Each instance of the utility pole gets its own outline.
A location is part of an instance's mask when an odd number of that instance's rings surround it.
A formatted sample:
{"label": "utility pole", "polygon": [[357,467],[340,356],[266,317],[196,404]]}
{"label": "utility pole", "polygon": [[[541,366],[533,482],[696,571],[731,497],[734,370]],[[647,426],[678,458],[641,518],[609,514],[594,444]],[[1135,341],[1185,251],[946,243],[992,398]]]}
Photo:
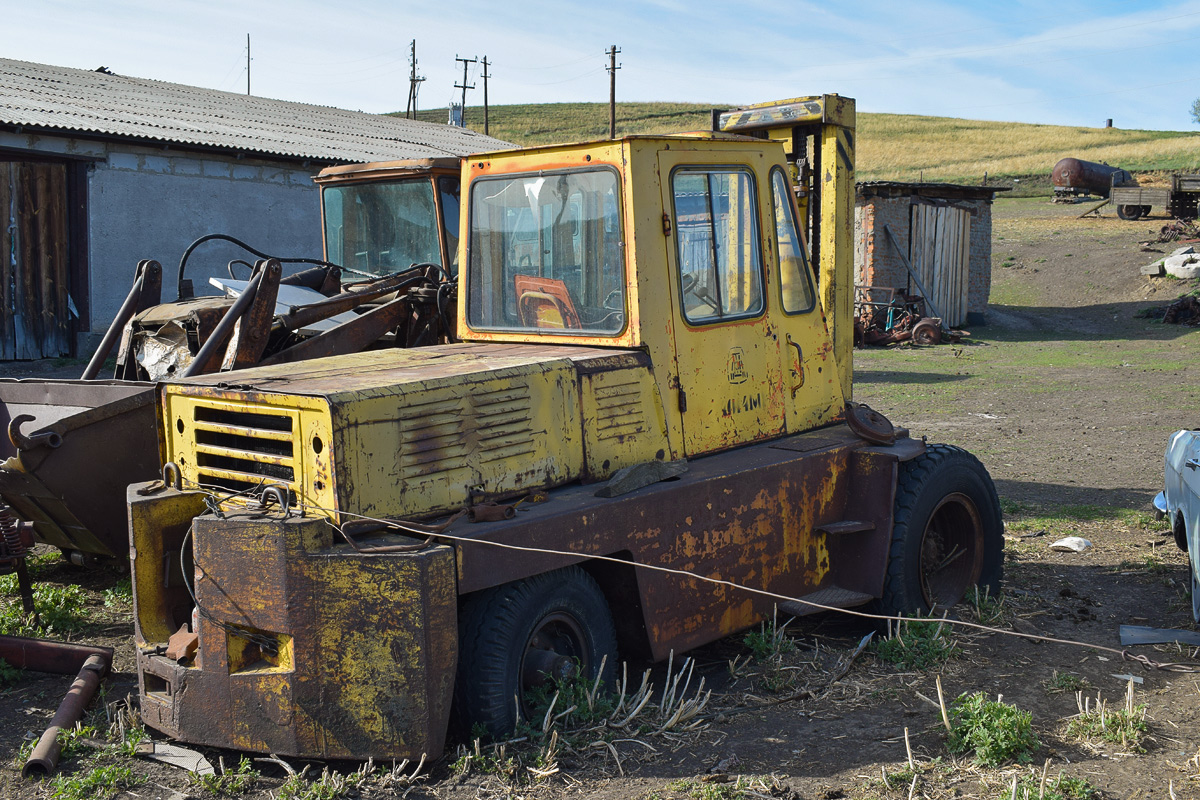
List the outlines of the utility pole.
{"label": "utility pole", "polygon": [[488,72],[489,63],[486,55],[482,59],[483,72],[482,76],[483,80],[484,114],[484,131],[485,135],[490,135],[489,116],[488,87],[488,79],[490,76]]}
{"label": "utility pole", "polygon": [[417,97],[420,83],[424,81],[425,77],[417,75],[417,59],[414,39],[411,43],[411,56],[410,87],[408,99],[408,104],[406,112],[406,118],[413,119],[417,119]]}
{"label": "utility pole", "polygon": [[247,86],[246,93],[249,97],[251,93],[250,84],[251,79],[250,72],[251,63],[250,44],[250,35],[248,32],[247,37],[247,44],[246,53],[247,63],[246,67],[247,77]]}
{"label": "utility pole", "polygon": [[461,127],[465,127],[465,102],[466,90],[476,88],[473,84],[467,85],[468,65],[479,62],[477,58],[467,59],[456,56],[455,60],[463,62],[463,78],[461,84],[455,84],[454,87],[462,89],[461,111],[462,115],[461,122]]}
{"label": "utility pole", "polygon": [[609,126],[610,128],[609,139],[615,139],[616,133],[615,95],[616,79],[616,71],[621,68],[616,62],[616,55],[622,51],[614,44],[606,53],[610,58],[610,63],[607,68],[610,74]]}

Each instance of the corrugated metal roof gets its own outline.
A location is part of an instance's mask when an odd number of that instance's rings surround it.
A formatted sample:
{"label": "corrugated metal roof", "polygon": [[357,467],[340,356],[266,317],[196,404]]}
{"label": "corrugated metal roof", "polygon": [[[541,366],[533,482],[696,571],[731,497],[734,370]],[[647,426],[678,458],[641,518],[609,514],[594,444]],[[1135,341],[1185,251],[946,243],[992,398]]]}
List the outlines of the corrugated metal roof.
{"label": "corrugated metal roof", "polygon": [[77,134],[98,134],[182,145],[225,148],[251,153],[342,162],[357,162],[467,154],[509,148],[510,144],[463,128],[334,108],[265,98],[99,72],[0,59],[0,124],[28,126]]}

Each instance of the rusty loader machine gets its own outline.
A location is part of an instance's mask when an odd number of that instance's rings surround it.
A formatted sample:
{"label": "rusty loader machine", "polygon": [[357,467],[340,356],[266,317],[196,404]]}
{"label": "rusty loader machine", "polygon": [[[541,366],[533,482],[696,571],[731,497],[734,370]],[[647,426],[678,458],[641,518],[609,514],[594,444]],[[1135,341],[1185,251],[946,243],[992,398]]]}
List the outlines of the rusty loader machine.
{"label": "rusty loader machine", "polygon": [[532,688],[551,678],[610,676],[619,658],[656,661],[747,628],[773,613],[773,598],[648,567],[664,567],[787,596],[787,613],[866,605],[897,614],[951,606],[976,584],[999,590],[1002,540],[999,503],[987,470],[964,450],[925,443],[850,400],[854,101],[826,95],[718,115],[714,132],[541,147],[471,156],[463,164],[457,343],[425,348],[377,351],[167,382],[158,391],[164,478],[128,489],[142,719],[152,727],[187,742],[312,758],[398,758],[440,754],[451,722],[510,736]]}
{"label": "rusty loader machine", "polygon": [[[325,260],[272,258],[222,234],[203,237],[184,253],[178,268],[178,297],[161,303],[162,268],[157,261],[140,261],[132,290],[80,380],[0,380],[0,510],[32,525],[36,538],[79,562],[95,558],[125,558],[127,546],[123,489],[131,482],[155,477],[160,463],[156,433],[153,382],[181,375],[227,372],[260,363],[283,363],[380,347],[410,347],[444,342],[453,325],[458,228],[460,161],[458,157],[347,165],[325,169],[314,179],[321,189]],[[217,239],[233,241],[260,258],[255,264],[238,260],[229,265],[230,277],[216,281],[224,291],[196,296],[184,271],[199,246]],[[115,348],[117,366],[112,379],[95,379]],[[288,261],[316,265],[285,277],[282,270]]]}

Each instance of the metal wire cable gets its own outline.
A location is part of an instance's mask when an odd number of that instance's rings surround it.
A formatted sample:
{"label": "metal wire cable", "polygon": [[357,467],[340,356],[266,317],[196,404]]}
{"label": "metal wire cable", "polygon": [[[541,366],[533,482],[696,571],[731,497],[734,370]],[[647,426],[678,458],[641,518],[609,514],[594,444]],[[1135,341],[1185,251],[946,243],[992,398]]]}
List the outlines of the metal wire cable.
{"label": "metal wire cable", "polygon": [[[483,540],[449,533],[447,528],[461,517],[461,511],[439,526],[430,526],[409,521],[374,517],[357,513],[325,508],[308,502],[305,507],[331,515],[330,524],[352,543],[335,519],[341,516],[370,521],[385,527],[399,530],[427,539],[417,550],[429,546],[440,539],[465,545],[474,544],[521,552],[607,562],[688,578],[741,591],[782,602],[796,602],[815,609],[878,621],[913,622],[913,618],[894,615],[877,614],[850,608],[841,608],[778,593],[686,570],[635,562],[610,556]],[[1103,645],[1003,629],[969,621],[945,618],[937,622],[944,624],[1022,639],[1096,650],[1120,656],[1123,660],[1137,662],[1144,667],[1164,671],[1186,673],[1200,672],[1200,667],[1181,663],[1155,661],[1144,655]],[[443,528],[440,532],[430,532],[437,527]]]}

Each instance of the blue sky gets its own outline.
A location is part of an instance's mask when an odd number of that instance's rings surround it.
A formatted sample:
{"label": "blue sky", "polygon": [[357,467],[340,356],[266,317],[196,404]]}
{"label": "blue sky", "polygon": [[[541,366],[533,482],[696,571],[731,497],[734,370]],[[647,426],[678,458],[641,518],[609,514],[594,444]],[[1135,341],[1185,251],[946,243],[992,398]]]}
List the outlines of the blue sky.
{"label": "blue sky", "polygon": [[[608,101],[607,47],[619,46],[618,99],[691,101],[725,105],[832,92],[855,97],[861,111],[1098,126],[1111,117],[1118,128],[1198,129],[1188,114],[1193,99],[1200,96],[1200,69],[1189,50],[1200,33],[1200,0],[1118,2],[1111,0],[960,2],[873,0],[852,3],[703,0],[454,2],[196,0],[0,0],[0,57],[91,69],[103,65],[118,73],[244,93],[246,33],[252,36],[251,90],[256,95],[377,112],[403,110],[407,98],[409,41],[417,39],[422,108],[441,107],[460,94],[452,85],[463,78],[455,57],[489,57],[491,103]],[[482,105],[482,84],[476,64],[469,74],[468,106]]]}

